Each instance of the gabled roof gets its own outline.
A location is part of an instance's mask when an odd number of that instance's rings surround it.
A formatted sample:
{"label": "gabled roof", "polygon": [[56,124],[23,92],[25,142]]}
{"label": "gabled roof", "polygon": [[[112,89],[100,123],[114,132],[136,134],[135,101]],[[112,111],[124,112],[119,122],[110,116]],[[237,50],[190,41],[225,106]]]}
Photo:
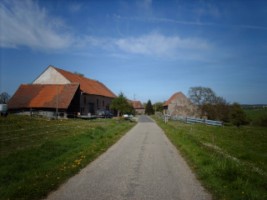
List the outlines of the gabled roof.
{"label": "gabled roof", "polygon": [[116,97],[116,95],[102,83],[98,81],[87,78],[82,76],[78,74],[76,74],[54,67],[57,71],[72,83],[79,83],[81,91],[82,91],[88,94],[98,95],[107,97],[114,98]]}
{"label": "gabled roof", "polygon": [[131,101],[132,105],[134,109],[144,109],[144,108],[141,102],[139,101]]}
{"label": "gabled roof", "polygon": [[22,84],[18,89],[13,96],[9,101],[8,104],[9,109],[36,108],[54,108],[58,107],[60,109],[67,109],[69,106],[75,94],[79,87],[79,84],[63,84],[65,85],[59,84],[50,84],[46,85],[40,84]]}
{"label": "gabled roof", "polygon": [[176,100],[174,99],[181,99],[185,100],[185,98],[188,102],[189,101],[185,95],[181,92],[176,92],[178,93],[174,93],[163,105],[163,106],[167,106],[174,101]]}

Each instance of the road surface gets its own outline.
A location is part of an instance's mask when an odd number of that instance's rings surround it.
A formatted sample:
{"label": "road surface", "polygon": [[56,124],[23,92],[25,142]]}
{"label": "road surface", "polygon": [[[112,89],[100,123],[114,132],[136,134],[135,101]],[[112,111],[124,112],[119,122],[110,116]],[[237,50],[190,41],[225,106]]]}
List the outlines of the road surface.
{"label": "road surface", "polygon": [[160,128],[149,118],[145,116],[141,116],[137,125],[133,128],[105,153],[86,167],[78,174],[70,179],[56,191],[51,193],[48,197],[49,200],[84,200],[88,199],[105,200],[105,199],[112,200],[130,199],[143,200],[169,200],[173,199],[178,200],[207,200],[211,199],[211,195],[204,190],[174,146],[169,141]]}

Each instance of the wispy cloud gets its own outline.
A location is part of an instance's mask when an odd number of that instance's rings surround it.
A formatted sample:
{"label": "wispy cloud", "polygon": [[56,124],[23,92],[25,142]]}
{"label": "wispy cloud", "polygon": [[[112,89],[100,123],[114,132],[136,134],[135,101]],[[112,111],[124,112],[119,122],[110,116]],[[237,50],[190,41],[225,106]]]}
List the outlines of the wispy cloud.
{"label": "wispy cloud", "polygon": [[167,36],[157,33],[152,33],[138,37],[134,37],[124,38],[118,39],[114,42],[117,47],[122,50],[129,53],[148,55],[164,56],[168,55],[170,56],[175,55],[178,51],[182,49],[187,50],[206,50],[208,49],[212,46],[206,42],[199,39],[193,38],[182,38],[178,36]]}
{"label": "wispy cloud", "polygon": [[35,49],[61,49],[67,47],[71,45],[73,41],[71,36],[62,32],[62,29],[64,29],[64,25],[63,21],[58,18],[51,17],[44,8],[40,8],[36,2],[29,0],[21,1],[11,0],[5,1],[5,0],[0,2],[0,14],[1,22],[0,43],[0,47],[16,48],[20,46],[26,46]]}
{"label": "wispy cloud", "polygon": [[180,20],[168,18],[163,18],[151,17],[147,18],[141,17],[126,17],[118,15],[116,15],[112,16],[118,20],[124,20],[137,21],[141,21],[149,23],[169,23],[185,25],[192,26],[209,26],[220,27],[231,28],[250,29],[255,29],[267,31],[267,27],[263,26],[259,26],[242,24],[227,24],[210,22],[200,21],[192,21]]}
{"label": "wispy cloud", "polygon": [[213,49],[213,45],[209,43],[209,42],[199,38],[183,38],[177,35],[171,36],[167,36],[158,32],[152,32],[139,36],[124,37],[114,38],[108,37],[84,36],[78,40],[76,40],[76,48],[82,49],[87,52],[95,52],[104,51],[106,56],[111,56],[116,55],[117,58],[119,54],[122,58],[128,58],[134,55],[151,56],[161,58],[165,57],[170,58],[199,59],[199,56],[206,52],[210,52],[211,49]]}
{"label": "wispy cloud", "polygon": [[[207,42],[198,38],[183,38],[177,35],[169,36],[156,32],[153,32],[139,36],[112,37],[99,37],[91,35],[82,34],[78,35],[74,35],[69,32],[64,31],[66,28],[64,21],[51,15],[45,9],[40,7],[35,1],[27,0],[23,1],[9,0],[0,1],[0,10],[1,26],[2,27],[0,34],[0,47],[9,48],[29,47],[30,48],[44,51],[51,50],[65,49],[66,50],[75,48],[78,51],[87,50],[104,51],[109,53],[112,55],[118,55],[119,53],[155,56],[171,56],[179,54],[184,51],[204,50],[209,49],[211,45]],[[81,9],[80,6],[73,4],[72,11],[74,12]],[[152,0],[142,2],[148,6],[151,6]],[[151,19],[155,20],[167,21],[174,22],[167,19]]]}

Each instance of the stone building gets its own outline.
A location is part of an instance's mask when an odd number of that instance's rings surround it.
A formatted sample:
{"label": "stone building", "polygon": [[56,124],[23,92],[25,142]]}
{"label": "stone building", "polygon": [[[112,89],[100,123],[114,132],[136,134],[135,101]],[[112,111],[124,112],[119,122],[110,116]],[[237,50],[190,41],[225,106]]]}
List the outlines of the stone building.
{"label": "stone building", "polygon": [[167,114],[171,116],[184,116],[182,117],[191,116],[197,116],[197,110],[196,108],[186,96],[181,92],[178,92],[174,94],[164,103],[163,107],[164,109],[164,114]]}

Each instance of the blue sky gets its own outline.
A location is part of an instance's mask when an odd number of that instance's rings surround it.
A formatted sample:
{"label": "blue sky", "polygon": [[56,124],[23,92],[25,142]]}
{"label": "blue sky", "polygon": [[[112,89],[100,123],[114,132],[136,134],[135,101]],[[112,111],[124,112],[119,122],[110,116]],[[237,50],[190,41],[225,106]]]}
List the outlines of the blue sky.
{"label": "blue sky", "polygon": [[199,0],[195,1],[183,0],[134,0],[128,1],[116,0],[74,1],[49,0],[45,1],[17,0],[0,0],[0,92],[8,92],[11,96],[22,83],[30,83],[50,65],[70,71],[83,73],[86,77],[98,80],[104,83],[115,93],[123,92],[128,98],[140,100],[145,103],[149,98],[153,102],[166,100],[174,93],[180,91],[187,95],[190,87],[201,86],[212,88],[218,96],[222,96],[229,102],[235,102],[253,104],[267,103],[267,0],[249,0],[232,1]]}

